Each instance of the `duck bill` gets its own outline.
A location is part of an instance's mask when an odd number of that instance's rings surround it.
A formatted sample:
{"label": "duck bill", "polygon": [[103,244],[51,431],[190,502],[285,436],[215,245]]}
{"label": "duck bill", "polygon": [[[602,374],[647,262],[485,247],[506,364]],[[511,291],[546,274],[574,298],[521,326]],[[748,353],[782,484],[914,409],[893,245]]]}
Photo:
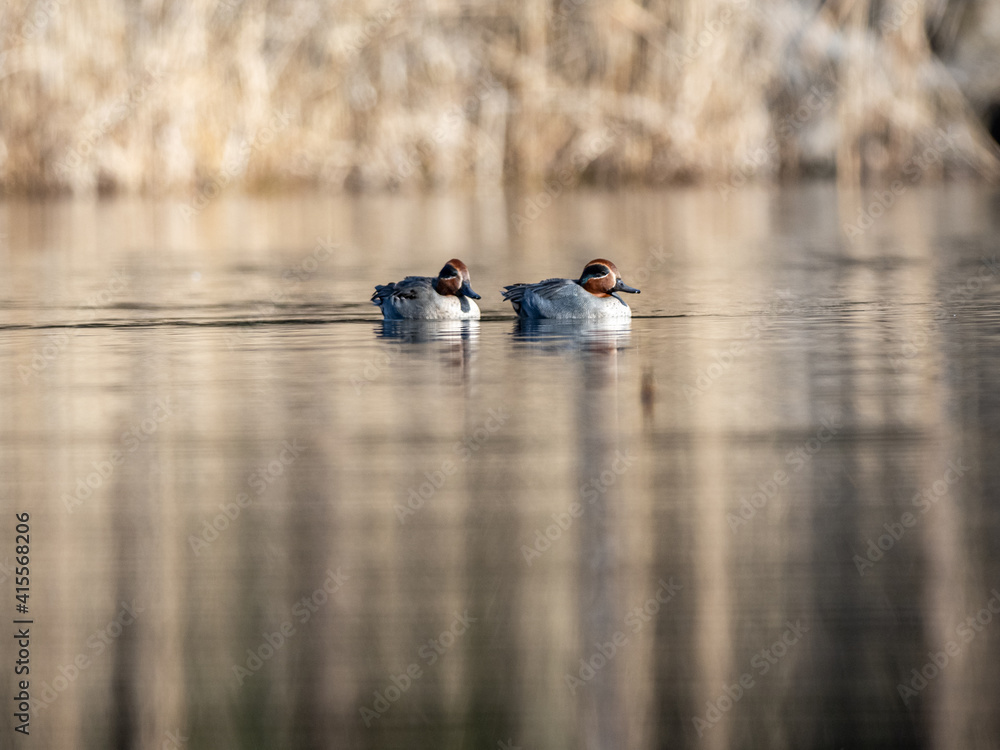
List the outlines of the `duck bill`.
{"label": "duck bill", "polygon": [[637,293],[637,295],[641,291],[625,284],[619,279],[609,294],[627,307],[627,303],[615,292]]}
{"label": "duck bill", "polygon": [[468,297],[474,299],[481,299],[481,295],[478,294],[473,291],[469,282],[465,280],[459,290],[460,295]]}
{"label": "duck bill", "polygon": [[613,291],[619,291],[627,293],[634,293],[636,294],[641,293],[639,289],[631,287],[625,284],[619,279],[616,284]]}

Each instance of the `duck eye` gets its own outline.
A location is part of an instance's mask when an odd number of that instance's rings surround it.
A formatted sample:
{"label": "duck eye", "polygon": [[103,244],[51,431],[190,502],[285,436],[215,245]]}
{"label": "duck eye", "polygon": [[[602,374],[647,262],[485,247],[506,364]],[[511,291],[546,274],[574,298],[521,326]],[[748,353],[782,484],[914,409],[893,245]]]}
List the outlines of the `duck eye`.
{"label": "duck eye", "polygon": [[589,277],[598,278],[611,274],[610,269],[602,265],[597,264],[593,265],[590,265],[585,268],[582,277],[585,279]]}

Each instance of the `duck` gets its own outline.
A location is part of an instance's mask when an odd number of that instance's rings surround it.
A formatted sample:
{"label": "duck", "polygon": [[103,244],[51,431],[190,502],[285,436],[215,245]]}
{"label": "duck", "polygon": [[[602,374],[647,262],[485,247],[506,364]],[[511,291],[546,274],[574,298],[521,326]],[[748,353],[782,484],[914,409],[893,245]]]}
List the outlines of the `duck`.
{"label": "duck", "polygon": [[631,317],[631,310],[627,304],[616,292],[639,294],[641,290],[628,286],[623,282],[615,264],[608,260],[598,258],[587,263],[579,279],[552,278],[531,284],[518,283],[504,287],[503,298],[511,302],[516,313],[521,319],[618,319]]}
{"label": "duck", "polygon": [[376,286],[370,301],[381,309],[384,320],[477,320],[481,317],[479,308],[474,301],[482,298],[471,289],[469,271],[465,263],[458,259],[454,258],[447,262],[436,277],[409,276],[400,281]]}

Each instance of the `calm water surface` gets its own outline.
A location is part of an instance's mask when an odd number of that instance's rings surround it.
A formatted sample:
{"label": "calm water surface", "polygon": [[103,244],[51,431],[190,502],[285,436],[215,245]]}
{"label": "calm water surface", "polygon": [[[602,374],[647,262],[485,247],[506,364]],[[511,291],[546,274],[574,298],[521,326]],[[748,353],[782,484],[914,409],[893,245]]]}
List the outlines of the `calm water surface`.
{"label": "calm water surface", "polygon": [[[1000,192],[962,184],[910,190],[853,243],[841,231],[868,203],[823,185],[737,191],[724,201],[717,190],[563,195],[516,232],[511,213],[525,213],[524,196],[219,199],[189,223],[174,203],[57,201],[0,203],[0,480],[3,616],[14,618],[14,512],[30,513],[30,740],[16,735],[13,639],[2,647],[3,746],[62,748],[992,748],[1000,744],[1000,265]],[[502,284],[578,274],[586,260],[609,256],[642,295],[626,297],[637,316],[626,326],[520,327],[498,295]],[[367,300],[375,283],[436,271],[455,255],[468,263],[484,314],[480,323],[384,326]]]}

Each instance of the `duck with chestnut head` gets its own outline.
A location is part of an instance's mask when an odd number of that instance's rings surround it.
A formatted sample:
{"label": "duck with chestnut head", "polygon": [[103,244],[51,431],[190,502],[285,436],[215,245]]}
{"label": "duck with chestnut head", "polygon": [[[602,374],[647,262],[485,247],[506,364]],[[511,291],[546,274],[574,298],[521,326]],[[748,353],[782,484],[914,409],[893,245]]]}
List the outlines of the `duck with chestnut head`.
{"label": "duck with chestnut head", "polygon": [[479,320],[480,311],[474,300],[482,298],[471,289],[468,267],[460,259],[450,259],[441,270],[437,277],[408,276],[401,281],[376,286],[371,302],[380,308],[386,320]]}
{"label": "duck with chestnut head", "polygon": [[525,319],[619,319],[632,317],[628,304],[616,293],[621,292],[638,294],[641,290],[628,286],[623,282],[616,266],[606,259],[596,259],[587,263],[579,279],[552,278],[532,284],[516,284],[504,287],[503,297],[511,302],[518,316]]}

